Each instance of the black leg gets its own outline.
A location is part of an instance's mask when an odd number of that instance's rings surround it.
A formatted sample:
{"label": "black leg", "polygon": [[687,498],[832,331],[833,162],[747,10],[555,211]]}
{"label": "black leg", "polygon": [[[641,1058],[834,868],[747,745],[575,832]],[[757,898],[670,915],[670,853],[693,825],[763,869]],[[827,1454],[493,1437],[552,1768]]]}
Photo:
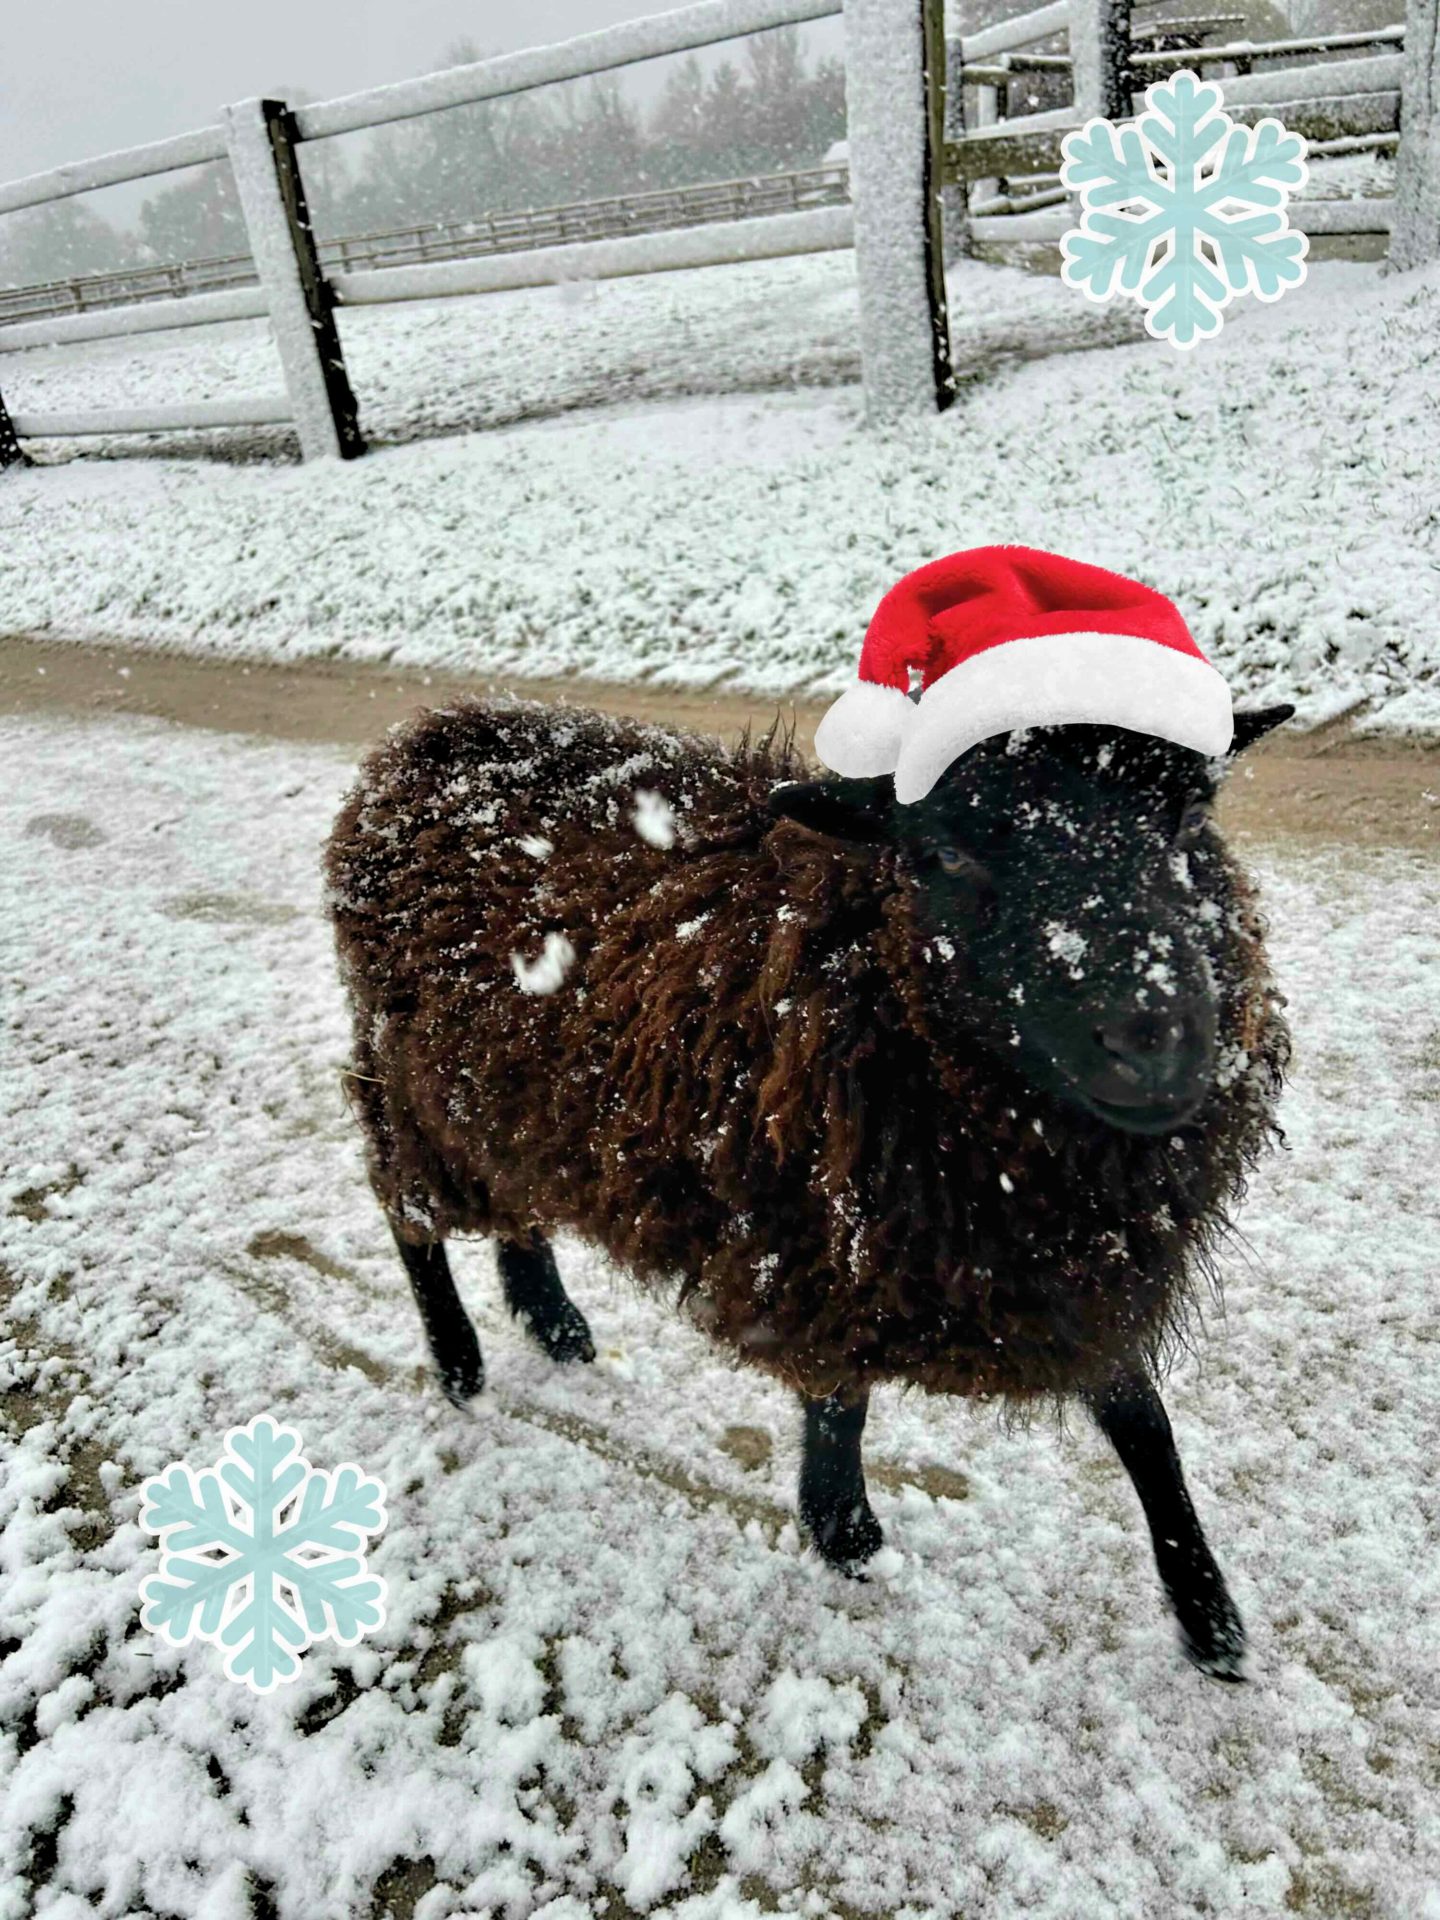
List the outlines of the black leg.
{"label": "black leg", "polygon": [[456,1291],[443,1244],[413,1245],[396,1236],[396,1243],[410,1280],[435,1364],[447,1398],[458,1407],[482,1389],[484,1382],[483,1362],[476,1333]]}
{"label": "black leg", "polygon": [[800,1517],[817,1550],[828,1563],[850,1574],[879,1549],[884,1536],[869,1504],[864,1480],[861,1444],[868,1408],[868,1394],[846,1405],[836,1394],[823,1399],[804,1399],[805,1423],[799,1497]]}
{"label": "black leg", "polygon": [[1149,1524],[1157,1567],[1174,1612],[1187,1657],[1210,1678],[1241,1682],[1246,1641],[1243,1624],[1204,1536],[1188,1494],[1168,1417],[1152,1381],[1139,1372],[1121,1377],[1090,1399],[1091,1411],[1131,1476]]}
{"label": "black leg", "polygon": [[595,1346],[585,1318],[566,1293],[549,1243],[537,1232],[528,1243],[501,1240],[496,1253],[506,1305],[540,1347],[556,1362],[591,1361],[595,1358]]}

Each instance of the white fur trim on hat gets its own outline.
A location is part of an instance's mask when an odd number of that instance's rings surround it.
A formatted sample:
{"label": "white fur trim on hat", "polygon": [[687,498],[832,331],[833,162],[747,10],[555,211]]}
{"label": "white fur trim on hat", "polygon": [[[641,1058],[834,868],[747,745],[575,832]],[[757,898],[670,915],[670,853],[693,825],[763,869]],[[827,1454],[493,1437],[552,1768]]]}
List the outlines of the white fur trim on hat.
{"label": "white fur trim on hat", "polygon": [[[984,738],[1023,727],[1088,723],[1111,725],[1159,737],[1211,757],[1225,753],[1233,737],[1231,698],[1224,677],[1204,660],[1155,641],[1128,634],[1082,632],[1024,638],[989,647],[947,671],[926,690],[901,738],[895,766],[896,800],[909,804],[924,798],[948,766]],[[828,765],[847,772],[823,749],[817,732],[817,750]]]}
{"label": "white fur trim on hat", "polygon": [[889,686],[862,680],[851,686],[825,713],[815,733],[815,751],[820,761],[831,770],[849,777],[869,777],[894,772],[898,764],[902,741],[919,710],[906,693]]}

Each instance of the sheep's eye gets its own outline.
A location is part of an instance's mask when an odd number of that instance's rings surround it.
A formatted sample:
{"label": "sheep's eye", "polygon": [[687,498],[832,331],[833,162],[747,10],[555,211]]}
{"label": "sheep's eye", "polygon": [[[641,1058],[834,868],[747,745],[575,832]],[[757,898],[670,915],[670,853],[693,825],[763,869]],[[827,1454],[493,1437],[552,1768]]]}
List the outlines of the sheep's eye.
{"label": "sheep's eye", "polygon": [[1175,835],[1175,844],[1182,846],[1190,845],[1197,839],[1208,822],[1209,810],[1204,801],[1195,800],[1186,805]]}
{"label": "sheep's eye", "polygon": [[977,875],[980,870],[977,863],[961,850],[953,846],[946,845],[935,848],[935,858],[942,871],[948,876]]}

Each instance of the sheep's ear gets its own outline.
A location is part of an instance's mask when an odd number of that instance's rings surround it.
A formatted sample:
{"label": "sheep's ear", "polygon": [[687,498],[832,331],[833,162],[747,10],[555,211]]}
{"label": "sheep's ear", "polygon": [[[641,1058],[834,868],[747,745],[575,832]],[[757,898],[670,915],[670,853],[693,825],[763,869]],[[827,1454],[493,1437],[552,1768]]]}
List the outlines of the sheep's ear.
{"label": "sheep's ear", "polygon": [[788,783],[773,790],[769,802],[771,812],[779,819],[789,819],[819,835],[851,842],[872,842],[889,837],[893,806],[893,779],[889,775],[871,779],[831,778],[801,783]]}
{"label": "sheep's ear", "polygon": [[1234,734],[1228,753],[1231,758],[1240,754],[1269,732],[1288,721],[1296,711],[1294,704],[1280,704],[1266,708],[1234,713]]}

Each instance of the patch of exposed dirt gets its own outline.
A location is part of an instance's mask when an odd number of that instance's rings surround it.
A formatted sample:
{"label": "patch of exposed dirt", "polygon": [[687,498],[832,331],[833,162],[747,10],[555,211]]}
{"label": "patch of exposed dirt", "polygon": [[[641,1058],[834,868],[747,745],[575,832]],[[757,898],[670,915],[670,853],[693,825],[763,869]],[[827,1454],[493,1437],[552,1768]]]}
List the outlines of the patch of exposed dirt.
{"label": "patch of exposed dirt", "polygon": [[230,924],[278,925],[300,918],[299,910],[293,906],[240,896],[206,892],[194,892],[163,901],[160,909],[168,918]]}
{"label": "patch of exposed dirt", "polygon": [[[324,661],[285,666],[199,659],[170,652],[0,636],[0,713],[44,712],[149,714],[193,726],[276,738],[363,745],[418,708],[478,694],[511,691],[733,739],[746,730],[766,729],[777,717],[808,744],[825,702],[780,700],[727,691],[705,692],[571,680],[514,681],[395,670]],[[1440,848],[1440,741],[1365,736],[1345,720],[1310,732],[1273,734],[1249,755],[1225,790],[1221,817],[1229,832],[1258,839]]]}
{"label": "patch of exposed dirt", "polygon": [[719,1441],[720,1449],[748,1471],[755,1471],[769,1464],[773,1451],[773,1442],[770,1434],[761,1428],[743,1425],[733,1425],[726,1428]]}
{"label": "patch of exposed dirt", "polygon": [[897,1493],[907,1488],[917,1488],[934,1499],[963,1500],[970,1497],[970,1482],[964,1474],[936,1464],[898,1466],[884,1461],[877,1461],[866,1465],[867,1478],[872,1483]]}
{"label": "patch of exposed dirt", "polygon": [[83,815],[68,813],[49,813],[31,816],[25,827],[26,836],[45,838],[64,850],[83,849],[104,843],[106,835]]}

